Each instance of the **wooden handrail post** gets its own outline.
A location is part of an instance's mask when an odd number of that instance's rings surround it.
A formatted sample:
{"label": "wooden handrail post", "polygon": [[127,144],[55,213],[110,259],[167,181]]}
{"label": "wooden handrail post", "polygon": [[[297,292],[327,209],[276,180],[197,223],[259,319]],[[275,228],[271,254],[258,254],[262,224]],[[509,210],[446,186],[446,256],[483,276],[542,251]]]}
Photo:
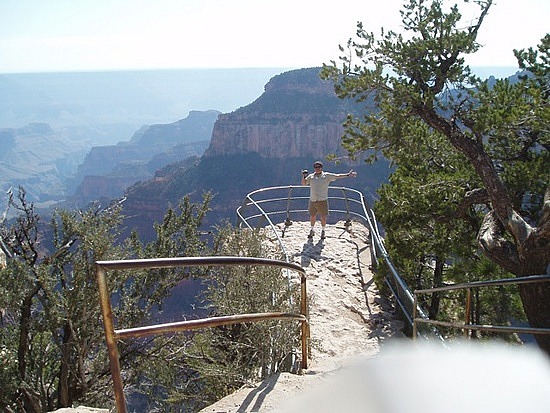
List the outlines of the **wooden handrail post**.
{"label": "wooden handrail post", "polygon": [[127,409],[123,389],[117,343],[114,326],[112,310],[110,300],[110,296],[106,280],[105,270],[96,264],[96,272],[99,291],[101,309],[103,317],[106,342],[107,347],[114,390],[116,408],[118,413],[126,413]]}
{"label": "wooden handrail post", "polygon": [[[466,290],[465,321],[465,325],[469,325],[471,321],[470,315],[471,313],[471,288],[467,288]],[[466,338],[470,338],[471,334],[469,329],[465,327],[464,330],[464,337]]]}
{"label": "wooden handrail post", "polygon": [[307,300],[306,276],[302,272],[301,277],[301,314],[307,319],[301,322],[301,333],[302,355],[302,360],[301,365],[302,369],[307,369],[308,365],[309,328],[308,305]]}
{"label": "wooden handrail post", "polygon": [[[181,257],[104,261],[96,261],[95,268],[98,285],[101,310],[103,318],[106,341],[115,396],[116,409],[118,413],[127,413],[127,407],[123,389],[117,341],[124,338],[137,337],[216,326],[245,322],[252,322],[273,319],[301,320],[302,369],[307,369],[309,354],[309,327],[306,279],[307,279],[305,270],[297,264],[277,260],[252,257],[214,256],[212,257]],[[106,279],[106,270],[169,268],[196,266],[219,266],[222,265],[262,265],[287,268],[298,272],[301,276],[301,293],[300,314],[292,313],[263,313],[243,314],[169,323],[122,329],[115,329],[110,295]]]}
{"label": "wooden handrail post", "polygon": [[417,339],[417,325],[416,321],[417,309],[417,295],[418,294],[414,293],[413,307],[412,314],[413,324],[413,328],[412,337],[413,341]]}

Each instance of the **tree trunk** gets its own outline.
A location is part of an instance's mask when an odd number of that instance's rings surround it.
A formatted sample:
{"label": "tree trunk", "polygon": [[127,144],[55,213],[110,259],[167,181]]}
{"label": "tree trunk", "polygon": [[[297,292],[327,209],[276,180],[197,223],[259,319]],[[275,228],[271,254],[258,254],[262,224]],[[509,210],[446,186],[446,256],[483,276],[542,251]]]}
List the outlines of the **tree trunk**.
{"label": "tree trunk", "polygon": [[71,375],[70,371],[71,355],[70,357],[71,330],[69,325],[65,325],[61,353],[62,351],[62,357],[59,375],[58,400],[58,408],[71,407],[73,402],[73,398],[70,389],[71,389],[70,380]]}
{"label": "tree trunk", "polygon": [[27,360],[29,345],[29,337],[31,325],[32,307],[33,298],[38,290],[36,286],[24,299],[21,308],[20,328],[18,348],[18,369],[19,379],[22,384],[20,388],[23,400],[22,403],[24,411],[30,413],[40,413],[42,410],[39,393],[34,389],[30,389],[26,383],[27,373]]}
{"label": "tree trunk", "polygon": [[25,297],[21,306],[21,315],[19,325],[20,330],[19,333],[18,356],[18,371],[20,380],[24,382],[26,378],[26,359],[28,346],[28,342],[30,326],[31,315],[32,295],[28,295],[30,296]]}
{"label": "tree trunk", "polygon": [[[520,286],[519,290],[525,312],[529,321],[530,326],[536,328],[550,328],[550,283],[540,283],[536,284],[531,284]],[[550,335],[539,334],[534,336],[540,348],[550,355]]]}
{"label": "tree trunk", "polygon": [[[456,123],[437,114],[433,107],[422,106],[418,113],[426,123],[445,135],[456,149],[466,156],[480,178],[489,197],[492,209],[485,218],[478,237],[483,252],[491,260],[517,276],[539,275],[546,274],[550,259],[550,223],[547,211],[546,198],[543,213],[539,227],[532,227],[514,210],[510,197],[494,166],[490,157],[485,151],[482,144],[473,140],[465,134]],[[543,285],[520,286],[520,293],[525,312],[531,326],[550,328],[550,287],[547,283]],[[550,335],[537,335],[536,338],[540,348],[550,355]]]}
{"label": "tree trunk", "polygon": [[[442,286],[443,280],[443,276],[444,262],[445,261],[436,256],[435,261],[433,287],[437,288],[438,287]],[[439,311],[441,296],[441,292],[435,292],[432,296],[429,308],[429,318],[436,321]]]}

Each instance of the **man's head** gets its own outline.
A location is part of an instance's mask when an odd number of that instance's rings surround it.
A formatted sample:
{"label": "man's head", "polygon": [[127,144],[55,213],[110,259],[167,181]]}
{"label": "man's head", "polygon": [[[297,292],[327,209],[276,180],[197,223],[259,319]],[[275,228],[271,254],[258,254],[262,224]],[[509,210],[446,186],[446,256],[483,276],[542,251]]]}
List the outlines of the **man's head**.
{"label": "man's head", "polygon": [[319,172],[321,171],[323,167],[323,163],[319,161],[316,161],[313,166],[314,166],[314,168],[315,172]]}

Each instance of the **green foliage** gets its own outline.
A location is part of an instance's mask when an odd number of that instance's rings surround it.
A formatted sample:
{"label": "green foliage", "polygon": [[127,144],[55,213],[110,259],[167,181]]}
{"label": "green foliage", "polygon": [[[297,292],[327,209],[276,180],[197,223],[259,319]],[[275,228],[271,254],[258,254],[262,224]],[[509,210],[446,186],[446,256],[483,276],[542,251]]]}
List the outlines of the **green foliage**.
{"label": "green foliage", "polygon": [[[170,409],[175,402],[171,394],[177,395],[181,392],[198,393],[196,374],[187,361],[187,348],[190,344],[191,336],[183,333],[146,339],[130,340],[119,344],[119,353],[124,354],[123,361],[125,385],[129,387],[129,396],[137,410],[147,410],[160,409],[163,405]],[[171,295],[174,289],[182,280],[199,276],[204,272],[199,268],[182,268],[180,269],[156,269],[132,271],[113,283],[113,291],[119,295],[118,304],[113,311],[119,325],[129,327],[166,321],[163,314],[164,300]],[[176,257],[181,256],[201,256],[208,252],[206,242],[199,229],[208,211],[212,195],[206,192],[201,203],[192,203],[186,196],[178,204],[177,209],[169,208],[166,212],[162,222],[154,225],[157,237],[144,246],[134,232],[124,244],[134,258]]]}
{"label": "green foliage", "polygon": [[[193,349],[197,356],[189,360],[204,381],[204,392],[200,396],[210,403],[234,391],[243,385],[266,377],[279,371],[288,371],[293,368],[292,357],[295,349],[299,347],[299,323],[282,320],[230,325],[202,331],[196,335],[193,344]],[[266,312],[299,312],[299,282],[294,279],[288,279],[286,272],[268,267],[257,266],[253,267],[228,267],[212,269],[206,280],[208,287],[205,294],[205,301],[213,315],[227,315]],[[246,256],[282,259],[281,251],[267,251],[265,239],[261,234],[245,230],[240,230],[226,226],[218,228],[214,249],[217,255]]]}
{"label": "green foliage", "polygon": [[[358,24],[356,40],[350,39],[338,66],[334,61],[324,67],[320,76],[333,80],[337,94],[343,99],[352,98],[365,103],[364,115],[348,115],[342,145],[354,156],[367,151],[373,153],[372,160],[381,154],[396,165],[388,184],[381,186],[375,210],[386,231],[387,248],[399,271],[413,289],[434,287],[449,283],[518,275],[539,274],[546,270],[549,258],[548,244],[547,213],[543,213],[545,191],[548,191],[550,163],[548,130],[549,112],[548,64],[550,36],[545,36],[538,48],[515,52],[520,68],[529,70],[513,82],[504,79],[489,83],[476,78],[465,64],[465,56],[478,50],[477,33],[492,4],[490,0],[460,6],[480,9],[477,18],[464,22],[459,6],[440,0],[427,1],[407,0],[401,10],[403,33],[383,29],[378,37]],[[521,315],[517,292],[500,290],[481,293],[476,316],[487,321],[484,315],[493,315],[493,321],[506,322]],[[456,315],[458,304],[441,304],[441,296],[435,295],[424,300],[432,316]],[[372,111],[367,104],[374,97],[378,110]],[[542,292],[537,302],[547,302],[547,294]]]}
{"label": "green foliage", "polygon": [[[200,233],[199,229],[209,209],[209,204],[213,196],[209,193],[204,193],[202,203],[192,203],[187,196],[178,203],[177,209],[169,208],[166,212],[162,222],[154,224],[156,238],[144,246],[135,231],[125,242],[126,248],[130,251],[134,258],[154,258],[204,255],[207,248],[204,238]],[[149,317],[154,309],[161,310],[162,302],[180,281],[190,276],[199,274],[201,270],[175,269],[153,269],[144,271],[133,271],[130,280],[125,279],[118,287],[124,298],[121,302],[121,322],[125,322],[129,317],[128,308],[144,311]],[[131,318],[127,321],[132,322]]]}
{"label": "green foliage", "polygon": [[52,252],[45,249],[38,215],[34,211],[33,205],[27,203],[24,190],[20,189],[17,201],[11,195],[8,203],[20,213],[12,226],[2,225],[0,231],[3,248],[8,257],[6,268],[1,269],[0,294],[0,306],[3,310],[3,345],[9,354],[16,354],[17,375],[3,376],[1,380],[10,382],[10,392],[4,394],[0,403],[5,410],[42,411],[64,405],[83,397],[108,367],[104,364],[105,355],[99,346],[104,340],[102,331],[96,327],[100,322],[99,301],[95,283],[94,260],[112,258],[120,252],[113,245],[120,219],[118,205],[103,211],[94,208],[77,214],[59,210],[53,215],[51,226],[53,241]]}
{"label": "green foliage", "polygon": [[[201,205],[192,204],[186,199],[182,200],[177,212],[169,209],[163,223],[156,226],[158,237],[154,243],[143,245],[133,236],[124,244],[118,239],[122,223],[121,204],[115,204],[105,209],[95,206],[83,211],[56,210],[49,226],[43,226],[32,204],[27,203],[24,190],[20,189],[17,199],[10,193],[9,206],[17,211],[18,215],[13,223],[0,222],[0,238],[2,250],[7,254],[7,266],[0,270],[0,307],[2,311],[0,382],[2,386],[0,406],[3,411],[46,411],[69,406],[76,402],[96,406],[109,406],[112,402],[112,386],[104,338],[94,266],[95,261],[147,256],[198,255],[206,248],[197,229],[207,210],[210,196],[206,194]],[[109,274],[109,282],[113,297],[114,314],[120,326],[136,326],[149,321],[159,314],[162,301],[180,280],[187,277],[187,273],[165,274],[141,271],[131,272],[119,271]],[[161,340],[151,343],[141,341],[122,343],[119,349],[125,374],[125,382],[130,388],[160,365],[166,365],[170,355],[186,344],[186,337],[179,340]]]}
{"label": "green foliage", "polygon": [[[79,403],[96,406],[110,406],[113,400],[111,380],[98,297],[94,263],[99,260],[187,256],[199,256],[210,252],[199,229],[209,209],[211,194],[205,193],[201,203],[194,204],[186,197],[176,207],[168,209],[162,222],[155,224],[156,239],[144,245],[134,232],[127,240],[119,240],[122,217],[120,204],[103,209],[96,206],[84,211],[56,211],[48,227],[41,226],[39,217],[21,189],[18,198],[10,197],[9,204],[20,213],[11,225],[1,221],[0,231],[2,250],[7,253],[7,266],[0,270],[0,306],[2,313],[0,360],[1,409],[5,411],[44,411]],[[118,346],[127,396],[136,410],[196,411],[245,383],[291,367],[290,356],[298,345],[299,325],[295,322],[266,322],[209,329],[195,334],[177,334],[120,342]],[[229,268],[203,269],[110,271],[108,281],[117,328],[133,327],[163,321],[163,303],[181,281],[190,277],[202,280],[206,286],[205,301],[212,315],[280,311],[297,312],[298,286],[279,271],[263,267],[249,268]],[[267,251],[261,235],[225,226],[214,236],[214,249],[218,254],[281,258],[280,252]]]}

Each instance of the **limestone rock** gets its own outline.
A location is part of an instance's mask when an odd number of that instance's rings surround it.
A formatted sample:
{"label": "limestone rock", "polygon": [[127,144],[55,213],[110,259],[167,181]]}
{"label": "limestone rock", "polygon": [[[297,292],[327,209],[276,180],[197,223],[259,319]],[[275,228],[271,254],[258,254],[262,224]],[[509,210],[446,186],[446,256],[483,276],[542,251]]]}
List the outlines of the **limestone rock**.
{"label": "limestone rock", "polygon": [[265,91],[255,102],[232,113],[220,115],[214,126],[210,146],[205,155],[214,156],[253,152],[259,153],[262,157],[271,158],[309,157],[313,159],[322,159],[328,154],[344,155],[341,145],[342,126],[347,114],[353,107],[350,102],[337,98],[331,82],[323,80],[319,77],[319,68],[310,68],[287,72],[272,78],[266,86]]}

